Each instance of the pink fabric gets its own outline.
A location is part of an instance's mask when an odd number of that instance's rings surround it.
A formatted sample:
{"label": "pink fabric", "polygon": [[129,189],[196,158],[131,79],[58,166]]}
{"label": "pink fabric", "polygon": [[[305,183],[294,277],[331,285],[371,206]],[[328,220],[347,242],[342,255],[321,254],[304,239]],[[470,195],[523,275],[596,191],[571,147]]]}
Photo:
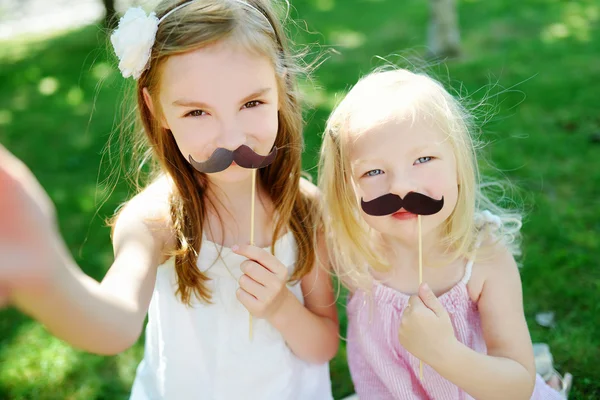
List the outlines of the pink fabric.
{"label": "pink fabric", "polygon": [[[405,399],[460,400],[473,398],[455,385],[441,376],[433,369],[427,365],[423,364],[423,382],[419,378],[419,360],[403,348],[398,341],[398,328],[409,296],[381,284],[376,284],[370,295],[360,291],[355,292],[348,304],[347,354],[350,370],[357,394],[361,400]],[[477,352],[486,353],[486,347],[483,337],[479,313],[476,305],[469,297],[466,284],[470,275],[470,266],[468,264],[464,279],[443,295],[438,298],[449,313],[458,340]],[[548,386],[538,374],[532,400],[558,400],[563,398],[560,394]]]}

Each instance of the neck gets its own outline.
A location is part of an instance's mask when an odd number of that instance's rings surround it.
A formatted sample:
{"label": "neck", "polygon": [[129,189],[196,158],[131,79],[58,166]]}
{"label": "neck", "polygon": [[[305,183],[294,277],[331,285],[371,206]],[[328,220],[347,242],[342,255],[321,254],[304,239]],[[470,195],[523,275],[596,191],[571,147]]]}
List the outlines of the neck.
{"label": "neck", "polygon": [[[215,208],[219,210],[224,209],[234,212],[238,211],[247,212],[250,208],[250,203],[253,191],[252,188],[252,178],[246,180],[235,182],[218,182],[210,181],[209,188],[206,195]],[[256,183],[257,187],[254,193],[256,197],[259,192],[263,192],[257,175]]]}
{"label": "neck", "polygon": [[[251,229],[252,180],[250,175],[247,180],[235,182],[217,182],[211,181],[206,195],[208,200],[207,207],[207,237],[213,241],[227,246],[237,243],[250,243]],[[257,173],[256,182],[256,190],[254,194],[254,229],[255,243],[259,245],[264,242],[269,243],[269,237],[265,232],[271,230],[272,205],[268,194],[262,185]]]}
{"label": "neck", "polygon": [[[408,240],[405,238],[400,238],[389,235],[381,235],[378,239],[383,245],[383,247],[391,266],[394,267],[419,269],[419,254],[418,237]],[[430,232],[422,237],[422,257],[423,265],[434,265],[442,261],[446,255],[447,251],[441,244],[443,236],[440,227],[434,231]]]}

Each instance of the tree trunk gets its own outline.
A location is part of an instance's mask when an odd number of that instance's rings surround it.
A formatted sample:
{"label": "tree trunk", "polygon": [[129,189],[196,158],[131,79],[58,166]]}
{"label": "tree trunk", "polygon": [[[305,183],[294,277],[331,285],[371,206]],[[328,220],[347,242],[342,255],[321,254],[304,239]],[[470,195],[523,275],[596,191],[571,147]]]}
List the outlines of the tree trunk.
{"label": "tree trunk", "polygon": [[104,22],[105,27],[112,29],[116,27],[118,21],[116,12],[115,7],[115,1],[113,0],[103,0],[106,12]]}
{"label": "tree trunk", "polygon": [[458,19],[457,0],[430,0],[430,17],[428,33],[428,45],[431,55],[437,58],[455,57],[460,54],[460,37]]}

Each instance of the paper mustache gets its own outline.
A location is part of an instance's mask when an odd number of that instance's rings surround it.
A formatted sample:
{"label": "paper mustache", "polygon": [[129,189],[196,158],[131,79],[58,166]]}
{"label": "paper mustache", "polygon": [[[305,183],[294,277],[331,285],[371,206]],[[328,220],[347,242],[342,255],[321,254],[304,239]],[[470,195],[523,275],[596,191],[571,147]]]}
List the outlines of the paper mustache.
{"label": "paper mustache", "polygon": [[443,208],[444,202],[444,198],[437,200],[420,193],[414,192],[409,192],[404,199],[397,195],[390,193],[384,195],[367,202],[361,199],[361,207],[365,213],[374,216],[383,216],[392,214],[403,208],[407,211],[419,215],[431,215],[437,213]]}
{"label": "paper mustache", "polygon": [[189,155],[189,161],[196,170],[203,173],[214,173],[222,171],[226,169],[235,161],[238,166],[249,169],[257,169],[265,167],[271,164],[275,159],[277,152],[277,147],[274,147],[268,155],[264,156],[257,154],[250,147],[242,145],[233,151],[223,148],[217,148],[207,160],[203,162],[195,161],[191,155]]}

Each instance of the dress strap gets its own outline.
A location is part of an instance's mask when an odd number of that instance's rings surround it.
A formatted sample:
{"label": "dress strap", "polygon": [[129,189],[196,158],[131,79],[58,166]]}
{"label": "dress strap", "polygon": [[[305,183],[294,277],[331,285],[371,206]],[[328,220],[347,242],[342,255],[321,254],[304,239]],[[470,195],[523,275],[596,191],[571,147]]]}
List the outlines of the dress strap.
{"label": "dress strap", "polygon": [[466,285],[469,281],[471,277],[473,264],[474,263],[473,259],[469,259],[465,267],[465,272],[463,277],[461,280],[462,283]]}
{"label": "dress strap", "polygon": [[475,224],[477,231],[477,236],[473,254],[465,266],[465,272],[461,282],[467,284],[472,274],[472,269],[476,252],[488,235],[493,234],[502,226],[502,221],[498,216],[493,214],[488,210],[477,212],[475,218]]}

